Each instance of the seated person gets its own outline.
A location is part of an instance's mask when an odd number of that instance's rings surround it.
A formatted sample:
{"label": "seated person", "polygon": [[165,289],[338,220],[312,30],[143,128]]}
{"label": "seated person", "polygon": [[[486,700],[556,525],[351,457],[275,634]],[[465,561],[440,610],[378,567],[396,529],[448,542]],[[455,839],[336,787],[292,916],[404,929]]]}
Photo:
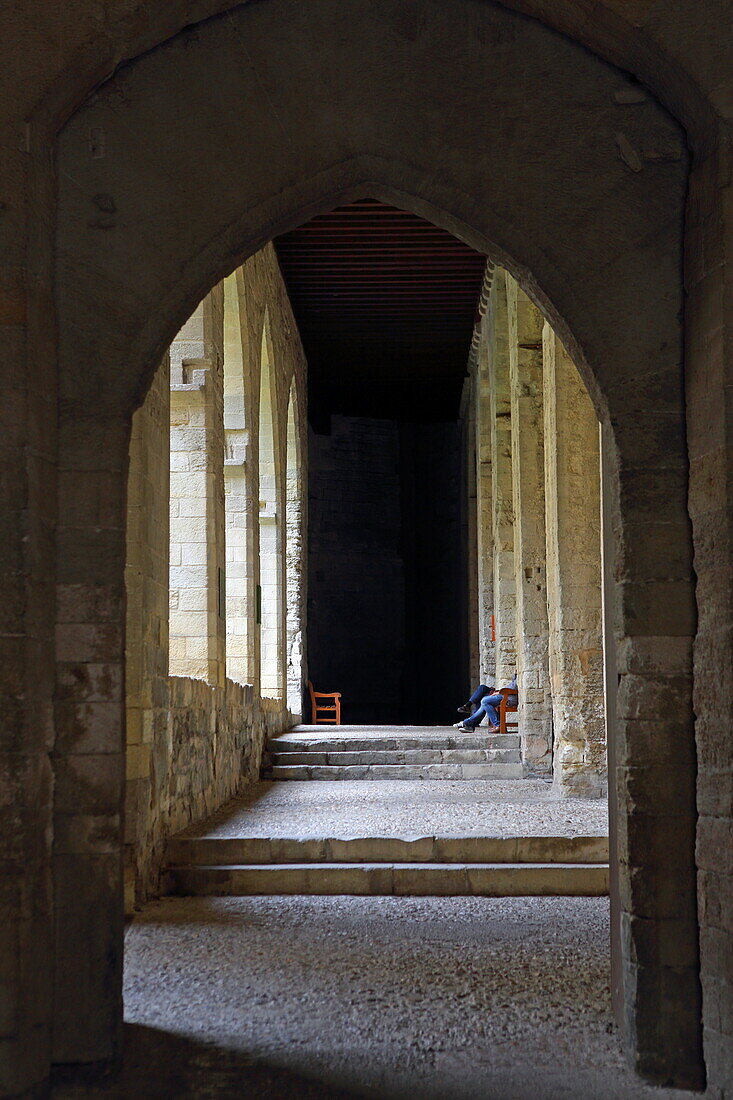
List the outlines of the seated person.
{"label": "seated person", "polygon": [[[480,685],[472,695],[467,703],[458,708],[459,712],[469,714],[468,718],[455,724],[455,728],[461,728],[469,730],[475,729],[483,720],[484,714],[488,717],[490,733],[496,733],[499,729],[499,720],[498,709],[502,700],[502,694],[485,685]],[[507,697],[508,706],[516,706],[518,701],[517,682],[517,674],[515,673],[511,682],[506,686],[515,692]]]}

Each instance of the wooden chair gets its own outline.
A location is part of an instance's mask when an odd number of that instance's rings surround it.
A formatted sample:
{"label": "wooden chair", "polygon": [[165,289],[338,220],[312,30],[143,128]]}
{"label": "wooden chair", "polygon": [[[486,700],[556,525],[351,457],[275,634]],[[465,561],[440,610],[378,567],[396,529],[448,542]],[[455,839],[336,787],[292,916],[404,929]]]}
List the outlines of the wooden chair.
{"label": "wooden chair", "polygon": [[[519,722],[518,717],[507,723],[507,714],[518,714],[518,696],[517,689],[505,687],[497,690],[503,696],[499,709],[499,724],[500,733],[504,734],[508,733],[507,725],[518,728]],[[512,695],[517,701],[515,705],[509,705],[508,700]]]}
{"label": "wooden chair", "polygon": [[[311,700],[312,712],[312,724],[341,724],[341,693],[324,693],[315,691],[312,683],[309,679],[307,682]],[[334,705],[325,705],[317,701],[321,699],[333,700]],[[318,717],[319,712],[327,712],[335,717]]]}

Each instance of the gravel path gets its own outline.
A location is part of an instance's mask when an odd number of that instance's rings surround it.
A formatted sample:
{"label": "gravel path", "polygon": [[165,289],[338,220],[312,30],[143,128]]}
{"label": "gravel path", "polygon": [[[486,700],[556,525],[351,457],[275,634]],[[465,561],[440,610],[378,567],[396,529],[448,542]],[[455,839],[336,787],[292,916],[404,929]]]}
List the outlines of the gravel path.
{"label": "gravel path", "polygon": [[555,797],[549,784],[542,780],[522,780],[408,781],[323,781],[259,782],[221,808],[211,819],[187,830],[183,835],[215,837],[255,836],[340,837],[371,836],[424,836],[607,835],[607,804],[605,800],[568,800]]}
{"label": "gravel path", "polygon": [[167,899],[147,907],[127,932],[126,979],[127,1056],[123,1080],[106,1088],[56,1087],[55,1100],[89,1097],[232,1098],[371,1097],[419,1100],[615,1100],[621,1098],[684,1100],[694,1094],[646,1088],[624,1064],[608,1002],[608,905],[604,899],[330,898],[266,897],[234,899]]}

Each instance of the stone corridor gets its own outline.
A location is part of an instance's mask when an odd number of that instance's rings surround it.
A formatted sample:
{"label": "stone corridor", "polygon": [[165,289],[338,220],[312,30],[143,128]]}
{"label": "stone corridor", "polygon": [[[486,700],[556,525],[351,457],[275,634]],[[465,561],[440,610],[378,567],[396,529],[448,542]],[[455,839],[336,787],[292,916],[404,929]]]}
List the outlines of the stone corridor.
{"label": "stone corridor", "polygon": [[[249,1092],[449,1096],[647,1096],[643,1082],[733,1099],[733,57],[733,0],[218,0],[17,0],[3,6],[0,77],[0,840],[0,1097],[27,1100],[58,1090],[167,1098]],[[455,738],[456,706],[516,677],[519,725],[511,740]],[[301,739],[311,683],[342,694],[343,719],[373,732]],[[408,722],[424,728],[415,737],[373,729]]]}
{"label": "stone corridor", "polygon": [[[282,881],[253,891],[267,896],[225,897],[221,879],[213,883],[211,897],[165,897],[136,913],[126,933],[125,1001],[126,1049],[122,1079],[77,1087],[58,1080],[54,1100],[88,1097],[241,1097],[284,1098],[378,1096],[387,1100],[419,1095],[434,1100],[496,1100],[667,1097],[638,1083],[624,1064],[610,1009],[607,899],[600,897],[358,897],[359,885],[343,884],[328,898],[313,878],[291,897]],[[418,846],[415,867],[430,870],[427,895],[457,891],[452,872],[466,864],[450,860],[452,844],[459,860],[480,858],[482,847],[509,844],[514,860],[527,848],[536,862],[544,844],[577,845],[582,859],[605,858],[608,808],[601,800],[560,798],[545,779],[442,779],[438,781],[373,779],[262,781],[168,843],[171,862],[190,859],[189,878],[168,879],[168,886],[184,893],[207,892],[190,874],[226,850],[238,861],[244,848],[261,864],[299,848],[312,872],[323,866],[324,849],[357,869],[385,848],[390,859],[405,858],[405,847]],[[457,730],[304,727],[271,740],[270,745],[368,743],[371,737],[394,746],[461,737]],[[441,851],[441,865],[426,863],[436,845]]]}

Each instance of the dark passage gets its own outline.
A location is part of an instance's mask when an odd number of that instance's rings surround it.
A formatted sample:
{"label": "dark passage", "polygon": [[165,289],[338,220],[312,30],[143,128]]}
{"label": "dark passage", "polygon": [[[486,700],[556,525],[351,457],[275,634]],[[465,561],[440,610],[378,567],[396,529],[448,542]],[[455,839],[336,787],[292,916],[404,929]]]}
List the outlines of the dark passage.
{"label": "dark passage", "polygon": [[318,217],[275,243],[309,364],[309,469],[307,663],[317,690],[341,691],[344,723],[443,724],[454,721],[456,705],[467,696],[469,677],[466,504],[461,489],[466,440],[458,411],[486,259],[443,230],[411,214],[367,199]]}
{"label": "dark passage", "polygon": [[310,669],[318,685],[343,692],[344,721],[358,723],[442,724],[452,719],[456,704],[467,692],[466,600],[461,585],[465,546],[460,510],[460,430],[458,422],[421,424],[334,415],[331,434],[310,434],[308,652]]}

